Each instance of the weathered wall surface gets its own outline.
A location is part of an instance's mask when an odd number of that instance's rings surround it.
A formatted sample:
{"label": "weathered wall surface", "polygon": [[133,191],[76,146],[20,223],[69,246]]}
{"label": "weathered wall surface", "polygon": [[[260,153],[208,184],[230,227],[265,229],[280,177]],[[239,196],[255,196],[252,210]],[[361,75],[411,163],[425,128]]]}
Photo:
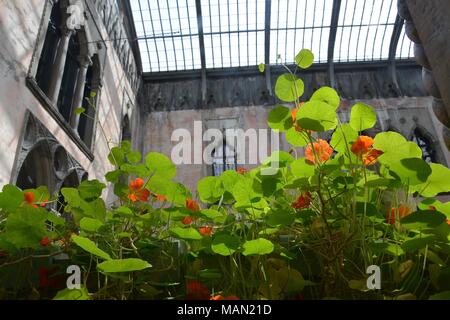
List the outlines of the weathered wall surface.
{"label": "weathered wall surface", "polygon": [[[108,153],[108,141],[114,144],[120,142],[122,117],[128,110],[125,104],[135,104],[135,95],[116,52],[107,42],[107,52],[104,69],[103,85],[98,106],[98,118],[104,129],[104,135],[100,127],[96,129],[93,145],[94,160],[90,161],[87,157],[42,106],[36,97],[26,85],[26,78],[32,58],[44,9],[45,0],[29,0],[25,1],[0,1],[0,149],[0,187],[11,182],[12,172],[19,169],[14,166],[17,155],[25,117],[27,111],[31,112],[50,132],[68,152],[89,174],[89,179],[97,178],[101,179],[105,172],[111,168],[106,157]],[[99,19],[97,23],[104,40],[109,38],[107,30]]]}
{"label": "weathered wall surface", "polygon": [[[251,106],[224,108],[217,108],[206,110],[195,109],[168,111],[158,111],[147,113],[143,116],[141,130],[144,152],[155,151],[161,152],[170,157],[173,148],[180,140],[171,141],[171,137],[174,130],[182,128],[186,129],[190,132],[192,149],[191,159],[194,160],[194,121],[202,121],[203,133],[204,130],[232,122],[232,126],[245,130],[250,129],[267,129],[267,115],[274,106],[269,104],[262,106]],[[371,99],[362,101],[371,105],[377,110],[378,122],[375,131],[395,130],[410,139],[415,128],[419,127],[427,135],[437,152],[438,160],[446,165],[450,165],[450,154],[443,147],[443,142],[435,126],[436,121],[431,110],[431,97],[421,97],[417,98],[403,98]],[[204,176],[212,174],[211,167],[205,164],[183,164],[177,166],[177,180],[185,184],[194,192],[196,188],[197,181]],[[340,119],[348,122],[348,111],[356,100],[342,100],[340,110]],[[281,134],[280,149],[288,151],[290,147],[285,140],[284,134]],[[237,165],[246,168],[254,167],[252,165]],[[203,147],[207,146],[210,142],[203,142]],[[303,154],[301,149],[299,156]]]}

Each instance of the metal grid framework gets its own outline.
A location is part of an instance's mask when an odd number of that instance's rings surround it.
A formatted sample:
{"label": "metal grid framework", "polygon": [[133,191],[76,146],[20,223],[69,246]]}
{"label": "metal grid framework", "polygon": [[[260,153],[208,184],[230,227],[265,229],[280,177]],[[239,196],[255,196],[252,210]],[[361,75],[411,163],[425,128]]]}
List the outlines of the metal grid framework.
{"label": "metal grid framework", "polygon": [[405,35],[402,21],[397,14],[396,0],[156,0],[130,0],[141,55],[143,72],[146,73],[255,66],[261,63],[270,64],[293,64],[296,53],[303,48],[310,48],[315,53],[315,63],[332,63],[366,61],[389,61],[413,58],[412,43]]}

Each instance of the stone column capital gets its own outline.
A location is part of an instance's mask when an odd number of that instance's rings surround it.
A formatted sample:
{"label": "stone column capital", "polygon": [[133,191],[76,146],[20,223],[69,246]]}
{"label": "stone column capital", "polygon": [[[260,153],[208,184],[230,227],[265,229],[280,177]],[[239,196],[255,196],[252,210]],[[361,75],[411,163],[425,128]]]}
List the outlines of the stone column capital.
{"label": "stone column capital", "polygon": [[79,62],[81,67],[83,67],[87,68],[93,64],[92,59],[87,55],[81,55],[77,57],[78,62]]}

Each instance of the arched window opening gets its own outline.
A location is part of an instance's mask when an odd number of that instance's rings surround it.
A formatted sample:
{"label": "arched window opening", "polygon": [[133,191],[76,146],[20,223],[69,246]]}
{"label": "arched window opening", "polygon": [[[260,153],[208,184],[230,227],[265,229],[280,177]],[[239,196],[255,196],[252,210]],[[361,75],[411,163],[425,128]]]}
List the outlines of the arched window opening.
{"label": "arched window opening", "polygon": [[56,3],[52,9],[44,42],[35,78],[38,85],[43,92],[47,95],[49,94],[50,82],[48,78],[49,73],[52,69],[55,61],[59,45],[62,36],[61,34],[60,27],[62,23],[62,18],[61,11],[59,3]]}
{"label": "arched window opening", "polygon": [[436,159],[436,152],[431,142],[422,131],[418,128],[416,128],[413,133],[412,138],[411,140],[414,142],[421,148],[422,152],[422,159],[427,162],[429,163],[433,162],[437,162]]}
{"label": "arched window opening", "polygon": [[64,70],[61,86],[58,98],[57,106],[59,111],[68,123],[70,120],[72,104],[75,96],[75,91],[78,75],[80,68],[79,62],[80,50],[80,46],[79,39],[77,34],[73,34],[70,39],[69,44]]}
{"label": "arched window opening", "polygon": [[131,141],[132,137],[131,128],[129,118],[128,116],[125,116],[123,120],[122,129],[122,141]]}
{"label": "arched window opening", "polygon": [[236,170],[237,166],[237,155],[235,151],[232,147],[228,145],[224,137],[222,144],[213,149],[212,154],[213,161],[212,166],[213,176],[217,176],[221,175],[224,171],[229,170]]}
{"label": "arched window opening", "polygon": [[54,182],[53,175],[53,165],[50,147],[43,141],[35,147],[28,154],[23,162],[18,174],[16,185],[23,190],[36,188],[40,186],[47,186],[49,190],[52,190]]}

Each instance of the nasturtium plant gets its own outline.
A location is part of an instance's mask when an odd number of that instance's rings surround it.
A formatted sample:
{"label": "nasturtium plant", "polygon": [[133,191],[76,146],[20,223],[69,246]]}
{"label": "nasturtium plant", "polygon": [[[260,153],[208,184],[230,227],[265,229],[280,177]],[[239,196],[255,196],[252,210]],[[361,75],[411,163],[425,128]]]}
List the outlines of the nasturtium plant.
{"label": "nasturtium plant", "polygon": [[[268,127],[284,134],[291,147],[283,151],[274,151],[257,167],[250,169],[241,167],[201,179],[193,191],[176,180],[176,167],[166,155],[154,151],[144,156],[127,141],[111,147],[107,156],[113,168],[103,179],[83,181],[78,187],[66,187],[52,194],[45,186],[24,190],[6,184],[0,193],[0,298],[32,298],[64,300],[123,299],[391,299],[450,299],[450,203],[439,196],[450,191],[450,169],[442,165],[423,161],[420,147],[396,132],[382,132],[370,137],[362,132],[376,125],[376,110],[360,101],[351,108],[349,123],[338,122],[340,95],[330,87],[318,88],[308,100],[300,101],[305,85],[297,73],[290,70],[278,78],[275,85],[275,95],[288,105],[277,104],[268,115]],[[308,68],[315,58],[309,50],[302,50],[295,58],[297,71]],[[367,281],[373,267],[379,267],[382,281],[381,289],[369,289]],[[79,267],[81,288],[69,289],[65,284],[73,267]]]}

